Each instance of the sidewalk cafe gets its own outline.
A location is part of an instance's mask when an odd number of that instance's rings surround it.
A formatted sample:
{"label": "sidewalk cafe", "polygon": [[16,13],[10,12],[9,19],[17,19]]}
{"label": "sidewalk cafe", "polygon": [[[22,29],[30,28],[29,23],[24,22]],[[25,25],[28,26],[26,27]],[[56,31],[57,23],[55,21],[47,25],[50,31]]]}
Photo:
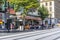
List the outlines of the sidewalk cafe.
{"label": "sidewalk cafe", "polygon": [[[12,22],[14,25],[13,29],[19,30],[23,30],[22,31],[27,29],[28,30],[32,27],[34,27],[40,24],[40,20],[42,20],[38,17],[28,16],[25,17],[25,24],[24,26],[24,21],[20,15],[20,18],[18,20],[16,16],[13,16],[12,18]],[[10,27],[12,30],[12,25]],[[31,25],[31,26],[30,27],[30,25]]]}
{"label": "sidewalk cafe", "polygon": [[[25,25],[26,23],[25,29],[31,29],[29,28],[34,26],[35,27],[34,25],[36,25],[36,26],[40,24],[40,20],[42,20],[38,17],[28,16],[25,17],[26,21],[25,19]],[[30,27],[30,25],[31,25],[31,26]]]}

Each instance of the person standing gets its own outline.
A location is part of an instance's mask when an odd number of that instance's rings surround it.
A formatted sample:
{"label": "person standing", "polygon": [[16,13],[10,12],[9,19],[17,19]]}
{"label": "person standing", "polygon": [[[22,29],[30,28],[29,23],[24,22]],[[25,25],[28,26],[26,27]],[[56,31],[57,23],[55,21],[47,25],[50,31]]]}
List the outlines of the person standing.
{"label": "person standing", "polygon": [[10,31],[10,21],[9,18],[5,24],[8,31],[9,33]]}
{"label": "person standing", "polygon": [[2,25],[0,23],[0,28],[2,28]]}

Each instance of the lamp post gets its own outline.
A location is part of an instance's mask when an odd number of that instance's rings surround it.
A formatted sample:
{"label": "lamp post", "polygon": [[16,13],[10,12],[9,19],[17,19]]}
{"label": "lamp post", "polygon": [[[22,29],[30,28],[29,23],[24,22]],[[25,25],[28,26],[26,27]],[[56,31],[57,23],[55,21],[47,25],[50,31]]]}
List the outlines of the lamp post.
{"label": "lamp post", "polygon": [[7,12],[7,0],[4,0],[5,8],[5,12],[6,22],[7,20],[7,15],[8,17]]}
{"label": "lamp post", "polygon": [[51,22],[52,24],[51,19],[51,13],[50,16],[50,26],[52,25]]}

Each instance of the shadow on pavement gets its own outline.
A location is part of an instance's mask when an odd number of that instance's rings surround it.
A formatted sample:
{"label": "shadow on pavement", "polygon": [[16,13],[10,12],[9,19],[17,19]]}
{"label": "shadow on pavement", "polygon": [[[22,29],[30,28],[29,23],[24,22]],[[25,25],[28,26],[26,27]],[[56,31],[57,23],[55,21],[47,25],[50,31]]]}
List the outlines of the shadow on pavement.
{"label": "shadow on pavement", "polygon": [[26,30],[22,31],[16,30],[7,32],[9,31],[5,30],[7,31],[4,30],[2,31],[0,31],[0,33],[15,33],[26,32],[30,32],[35,30]]}

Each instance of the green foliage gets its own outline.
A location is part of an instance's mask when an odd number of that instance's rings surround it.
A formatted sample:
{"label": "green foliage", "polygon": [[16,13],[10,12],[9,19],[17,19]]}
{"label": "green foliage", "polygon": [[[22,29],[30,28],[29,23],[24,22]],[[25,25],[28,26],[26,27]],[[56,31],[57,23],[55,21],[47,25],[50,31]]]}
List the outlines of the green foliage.
{"label": "green foliage", "polygon": [[24,7],[25,10],[29,10],[31,8],[35,8],[36,9],[39,5],[38,1],[36,0],[10,0],[10,2],[9,0],[10,4],[14,5],[15,3],[15,11],[18,11],[20,7]]}
{"label": "green foliage", "polygon": [[4,3],[3,2],[3,0],[0,0],[0,4]]}
{"label": "green foliage", "polygon": [[49,14],[48,13],[47,7],[46,9],[43,5],[42,7],[39,7],[38,11],[41,19],[43,20],[47,17],[48,17]]}

